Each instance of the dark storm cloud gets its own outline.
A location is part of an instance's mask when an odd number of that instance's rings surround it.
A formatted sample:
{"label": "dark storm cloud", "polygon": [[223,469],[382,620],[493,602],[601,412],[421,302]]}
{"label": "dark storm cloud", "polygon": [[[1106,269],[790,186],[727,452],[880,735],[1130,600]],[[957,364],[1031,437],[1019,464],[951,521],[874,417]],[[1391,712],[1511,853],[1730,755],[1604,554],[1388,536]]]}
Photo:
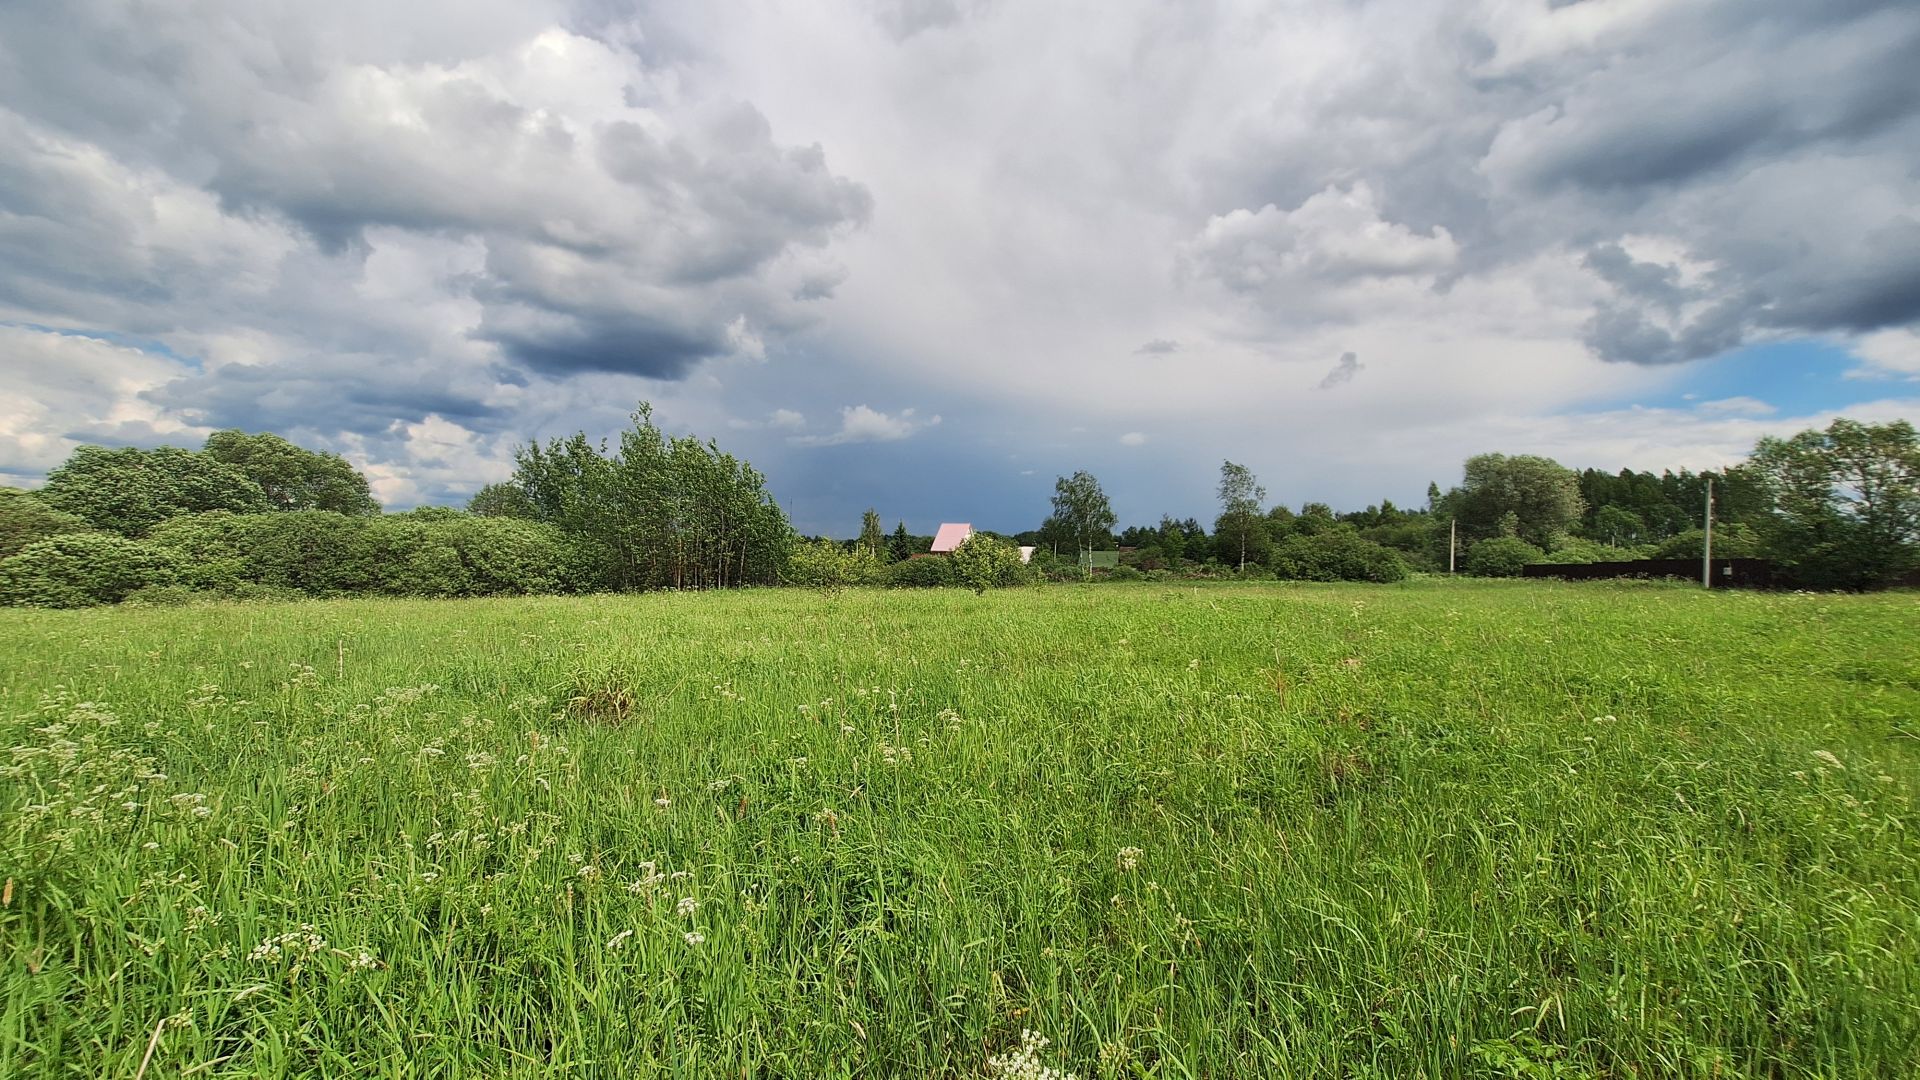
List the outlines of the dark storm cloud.
{"label": "dark storm cloud", "polygon": [[176,380],[142,394],[143,399],[162,405],[198,426],[263,430],[321,429],[364,434],[382,432],[397,422],[416,422],[436,414],[478,431],[499,430],[508,412],[483,401],[485,380],[475,381],[471,372],[394,367],[385,356],[334,356],[315,361],[225,365],[205,374]]}
{"label": "dark storm cloud", "polygon": [[609,372],[665,380],[680,379],[700,361],[724,351],[724,339],[694,335],[663,326],[608,320],[574,321],[552,328],[482,329],[477,335],[500,346],[507,356],[542,376],[563,376],[580,372]]}

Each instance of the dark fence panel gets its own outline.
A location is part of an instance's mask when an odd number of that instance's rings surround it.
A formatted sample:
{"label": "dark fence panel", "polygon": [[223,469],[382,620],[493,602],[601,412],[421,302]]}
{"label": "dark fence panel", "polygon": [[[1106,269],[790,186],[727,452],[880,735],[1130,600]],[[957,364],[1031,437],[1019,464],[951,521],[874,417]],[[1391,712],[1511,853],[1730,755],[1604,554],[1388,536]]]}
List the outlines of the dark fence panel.
{"label": "dark fence panel", "polygon": [[[1701,577],[1702,559],[1653,559],[1575,564],[1536,564],[1523,567],[1523,577],[1551,577],[1572,580],[1673,577],[1698,581]],[[1774,563],[1768,559],[1745,558],[1716,559],[1712,559],[1712,578],[1714,587],[1770,588],[1776,585]]]}

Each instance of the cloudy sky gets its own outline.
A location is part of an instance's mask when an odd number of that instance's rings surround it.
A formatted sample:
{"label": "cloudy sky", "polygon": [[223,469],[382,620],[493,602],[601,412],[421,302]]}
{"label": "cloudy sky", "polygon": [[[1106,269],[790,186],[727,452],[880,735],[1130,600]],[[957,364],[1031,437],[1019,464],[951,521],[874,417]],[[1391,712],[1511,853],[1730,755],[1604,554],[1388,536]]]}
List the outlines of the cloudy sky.
{"label": "cloudy sky", "polygon": [[1573,466],[1710,467],[1734,461],[1759,437],[1849,416],[1920,417],[1920,9],[1908,0],[1314,0],[1249,4],[912,0],[790,4],[592,0],[22,0],[0,6],[0,483],[33,484],[78,444],[192,445],[219,426],[276,431],[361,464],[390,508],[453,502],[509,472],[512,446],[533,436],[615,430],[640,398],[672,429],[714,437],[760,466],[802,530],[852,534],[865,506],[926,533],[942,518],[1012,531],[1038,524],[1055,476],[1085,467],[1101,478],[1124,522],[1210,512],[1219,460],[1249,464],[1277,501],[1414,502],[1478,450],[1545,453]]}

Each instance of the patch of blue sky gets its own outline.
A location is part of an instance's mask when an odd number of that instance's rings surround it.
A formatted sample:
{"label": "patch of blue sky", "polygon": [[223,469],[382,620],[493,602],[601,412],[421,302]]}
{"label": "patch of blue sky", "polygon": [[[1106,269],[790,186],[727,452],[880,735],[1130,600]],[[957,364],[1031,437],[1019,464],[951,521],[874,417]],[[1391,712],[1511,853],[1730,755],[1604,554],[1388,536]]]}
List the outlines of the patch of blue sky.
{"label": "patch of blue sky", "polygon": [[1894,384],[1884,379],[1849,377],[1862,363],[1850,350],[1834,342],[1815,338],[1748,346],[1721,356],[1684,365],[1661,389],[1597,405],[1593,411],[1636,406],[1685,410],[1728,399],[1753,399],[1773,407],[1780,416],[1808,415],[1837,410],[1898,394]]}
{"label": "patch of blue sky", "polygon": [[177,352],[160,340],[106,330],[45,325],[29,322],[0,320],[0,326],[22,329],[38,333],[91,339],[169,359],[197,372],[204,370],[199,357]]}

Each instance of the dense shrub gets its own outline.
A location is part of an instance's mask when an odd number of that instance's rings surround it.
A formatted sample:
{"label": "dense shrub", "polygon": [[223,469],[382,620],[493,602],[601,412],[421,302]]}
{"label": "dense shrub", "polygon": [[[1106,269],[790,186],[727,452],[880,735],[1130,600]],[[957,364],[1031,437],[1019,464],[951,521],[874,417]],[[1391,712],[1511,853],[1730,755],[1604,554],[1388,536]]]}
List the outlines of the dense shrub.
{"label": "dense shrub", "polygon": [[469,571],[471,595],[510,595],[561,592],[571,590],[579,560],[565,533],[547,524],[522,520],[460,515],[445,526],[452,534],[455,547]]}
{"label": "dense shrub", "polygon": [[1363,538],[1349,528],[1340,527],[1309,534],[1294,534],[1276,545],[1271,557],[1271,566],[1277,576],[1296,580],[1395,582],[1405,579],[1409,572],[1405,561],[1398,553]]}
{"label": "dense shrub", "polygon": [[87,530],[86,522],[74,515],[56,509],[30,494],[9,488],[0,488],[0,559],[10,557],[28,545],[55,535]]}
{"label": "dense shrub", "polygon": [[886,583],[889,587],[942,587],[957,584],[950,559],[943,555],[925,555],[893,564],[887,568]]}
{"label": "dense shrub", "polygon": [[1025,583],[1035,576],[1021,559],[1017,546],[998,538],[975,532],[961,543],[948,559],[955,582],[980,594],[989,588],[1009,587]]}
{"label": "dense shrub", "polygon": [[81,607],[119,602],[132,593],[148,586],[171,584],[179,577],[179,559],[172,553],[156,546],[107,533],[77,531],[34,542],[0,563],[0,603],[45,607]]}
{"label": "dense shrub", "polygon": [[400,596],[448,597],[556,592],[573,587],[579,575],[572,547],[557,529],[540,523],[435,510],[368,518],[327,511],[309,510],[246,515],[215,513],[177,517],[156,527],[151,542],[182,557],[182,584],[227,596],[265,589],[271,595],[331,596],[371,592]]}
{"label": "dense shrub", "polygon": [[1566,538],[1553,550],[1541,557],[1537,562],[1560,565],[1581,565],[1602,562],[1626,561],[1649,557],[1637,549],[1619,547],[1583,538]]}
{"label": "dense shrub", "polygon": [[834,589],[863,585],[879,584],[887,579],[886,569],[870,549],[857,546],[851,549],[831,540],[823,539],[795,544],[789,554],[782,578],[788,584],[811,588]]}
{"label": "dense shrub", "polygon": [[[1712,539],[1712,553],[1715,558],[1734,558],[1759,557],[1764,553],[1761,539],[1756,532],[1744,524],[1731,523],[1715,527]],[[1683,558],[1699,559],[1704,556],[1705,535],[1703,530],[1695,528],[1681,532],[1657,545],[1651,557],[1664,559]]]}
{"label": "dense shrub", "polygon": [[1099,580],[1115,582],[1131,582],[1143,580],[1145,576],[1143,572],[1135,567],[1122,565],[1105,570],[1098,573]]}
{"label": "dense shrub", "polygon": [[1542,550],[1517,537],[1503,536],[1478,541],[1468,552],[1463,566],[1468,574],[1486,577],[1512,577],[1520,575],[1524,567],[1541,561],[1545,555]]}

